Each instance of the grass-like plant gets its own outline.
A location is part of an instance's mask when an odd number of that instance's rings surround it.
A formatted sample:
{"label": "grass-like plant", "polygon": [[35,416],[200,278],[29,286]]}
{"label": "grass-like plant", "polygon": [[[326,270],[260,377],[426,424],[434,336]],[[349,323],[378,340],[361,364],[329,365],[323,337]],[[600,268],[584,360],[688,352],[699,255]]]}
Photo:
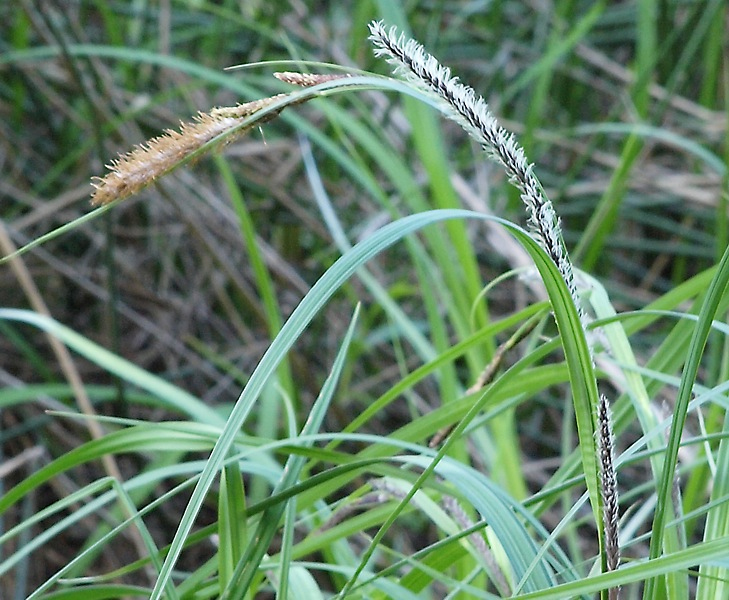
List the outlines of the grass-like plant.
{"label": "grass-like plant", "polygon": [[[280,72],[279,79],[298,88],[207,111],[110,162],[110,172],[94,181],[94,211],[13,252],[12,241],[3,235],[4,263],[13,265],[29,297],[42,295],[23,276],[23,257],[99,217],[107,218],[174,170],[275,119],[289,117],[306,137],[298,145],[323,224],[340,254],[288,310],[277,296],[273,265],[228,158],[217,152],[213,160],[245,247],[257,298],[240,314],[259,315],[270,339],[247,373],[201,338],[184,341],[241,391],[236,400],[218,407],[51,318],[40,302],[30,310],[0,308],[3,332],[22,347],[22,324],[49,334],[69,384],[49,381],[2,391],[0,409],[14,410],[42,397],[46,417],[90,438],[52,456],[1,494],[0,577],[16,590],[30,563],[70,532],[80,532],[81,542],[44,580],[22,594],[31,598],[487,598],[558,599],[572,597],[721,598],[729,585],[723,558],[729,550],[724,382],[698,384],[709,334],[725,336],[729,253],[638,312],[619,314],[599,281],[573,266],[555,209],[516,138],[500,125],[483,99],[415,41],[375,20],[368,28],[375,53],[394,65],[399,80],[339,68],[333,76]],[[526,214],[526,229],[507,219],[458,206],[433,115],[438,113],[461,126],[516,188]],[[341,204],[329,197],[311,143],[368,194],[388,223],[365,228],[356,244],[340,219]],[[401,142],[372,117],[371,93],[386,90],[402,93],[415,145],[427,169],[435,210],[388,138]],[[473,240],[508,231],[512,251],[530,262],[521,281],[510,281],[510,273],[484,286]],[[542,432],[529,452],[518,430],[552,389],[563,394],[561,426]],[[370,95],[351,101],[358,118],[326,99],[317,106],[347,152],[290,108],[318,99],[356,97],[356,91]],[[530,288],[537,299],[496,318],[487,298],[505,284]],[[632,338],[661,318],[675,321],[641,366]],[[116,379],[117,385],[85,385],[66,347]],[[534,481],[520,461],[551,447],[560,461]],[[385,343],[395,372],[381,379],[367,364]],[[328,321],[330,303],[346,297],[347,321]],[[661,413],[657,400],[665,385],[676,393],[670,414]],[[120,394],[130,413],[94,408]],[[689,410],[696,410],[700,434],[685,436]],[[587,239],[577,249],[588,265],[596,247]],[[201,213],[187,205],[178,211],[193,225]],[[53,500],[33,506],[41,490],[54,489]],[[401,286],[383,283],[406,264]],[[586,15],[574,35],[593,24],[597,11]],[[416,299],[415,312],[406,311],[397,298]],[[219,256],[221,267],[235,271],[234,262]],[[357,385],[370,376],[378,380],[371,388]],[[680,453],[700,448],[682,465]],[[324,363],[326,375],[306,379]],[[602,209],[611,215],[609,194]]]}

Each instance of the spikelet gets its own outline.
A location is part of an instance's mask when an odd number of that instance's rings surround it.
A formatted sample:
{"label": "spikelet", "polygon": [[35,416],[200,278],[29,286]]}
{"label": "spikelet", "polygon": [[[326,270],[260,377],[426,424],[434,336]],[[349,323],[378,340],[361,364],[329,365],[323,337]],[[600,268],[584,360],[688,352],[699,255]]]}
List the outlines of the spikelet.
{"label": "spikelet", "polygon": [[[495,555],[487,545],[482,534],[475,532],[469,535],[469,538],[476,551],[481,557],[486,567],[490,578],[503,597],[512,596],[511,587]],[[441,504],[446,511],[460,527],[463,530],[469,529],[475,525],[455,498],[451,496],[444,496],[441,502]]]}
{"label": "spikelet", "polygon": [[292,72],[276,72],[273,76],[283,82],[302,87],[309,87],[323,83],[336,80],[350,77],[350,74],[315,74]]}
{"label": "spikelet", "polygon": [[[265,108],[275,102],[288,96],[288,94],[282,93],[269,97],[240,104],[230,107],[218,107],[213,109],[210,113],[211,116],[218,119],[223,118],[244,119]],[[279,114],[281,110],[267,114],[265,120],[270,120]]]}
{"label": "spikelet", "polygon": [[607,570],[612,571],[618,568],[620,557],[619,542],[618,537],[619,515],[617,479],[614,463],[614,439],[609,404],[606,396],[601,393],[598,408],[598,423],[597,440],[601,481],[602,487],[601,491],[603,500],[605,537],[605,548],[607,561]]}
{"label": "spikelet", "polygon": [[137,146],[128,153],[121,156],[106,166],[111,170],[105,177],[92,179],[92,185],[96,188],[91,199],[92,205],[102,205],[133,195],[149,185],[162,175],[168,172],[197,149],[220,134],[234,127],[239,123],[239,119],[232,117],[218,117],[205,113],[199,113],[193,123],[182,123],[179,130],[167,129],[162,135]]}
{"label": "spikelet", "polygon": [[[286,95],[281,94],[276,96],[231,107],[217,108],[208,113],[199,112],[193,122],[181,123],[180,130],[166,129],[163,134],[135,147],[129,153],[122,155],[107,166],[111,171],[103,178],[93,178],[92,184],[95,188],[91,201],[93,205],[105,205],[115,200],[125,198],[138,192],[153,183],[156,179],[172,170],[188,157],[207,143],[224,133],[232,130],[248,117]],[[266,120],[273,118],[280,110],[265,115]],[[239,136],[251,127],[234,132]]]}
{"label": "spikelet", "polygon": [[[284,98],[290,94],[278,94],[273,96],[229,107],[214,108],[208,113],[199,112],[192,122],[182,123],[179,130],[166,129],[162,135],[137,146],[128,153],[120,156],[106,166],[111,170],[105,177],[92,177],[93,192],[91,201],[94,206],[102,205],[133,195],[153,183],[156,179],[177,167],[181,162],[213,139],[241,125],[242,121],[259,111]],[[350,76],[346,74],[306,74],[291,72],[273,74],[281,81],[304,88]],[[270,111],[248,127],[241,127],[225,139],[224,143],[230,142],[233,136],[241,135],[253,127],[276,117],[285,106]],[[287,106],[308,101],[310,96],[291,101]]]}

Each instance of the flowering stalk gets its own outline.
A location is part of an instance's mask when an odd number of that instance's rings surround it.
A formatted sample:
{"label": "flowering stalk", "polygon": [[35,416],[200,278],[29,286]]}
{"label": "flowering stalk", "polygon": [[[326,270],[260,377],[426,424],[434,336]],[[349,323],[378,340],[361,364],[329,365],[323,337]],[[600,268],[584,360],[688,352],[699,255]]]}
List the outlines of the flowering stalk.
{"label": "flowering stalk", "polygon": [[584,318],[575,283],[573,269],[562,240],[559,221],[549,200],[545,195],[521,147],[516,141],[513,135],[500,126],[483,99],[472,88],[461,83],[457,77],[451,75],[450,69],[442,65],[415,40],[407,38],[403,33],[398,36],[395,26],[387,31],[381,21],[370,23],[370,39],[374,43],[376,56],[385,56],[388,61],[395,66],[396,70],[421,89],[438,98],[447,115],[462,126],[470,135],[480,143],[488,155],[503,166],[511,182],[519,191],[528,213],[528,225],[533,235],[556,264],[568,288],[580,316]]}
{"label": "flowering stalk", "polygon": [[[567,253],[561,233],[559,220],[523,151],[513,135],[500,126],[483,99],[470,87],[463,84],[418,42],[398,33],[395,26],[387,30],[382,22],[372,22],[370,26],[370,39],[374,43],[376,56],[383,56],[409,81],[436,99],[448,117],[458,123],[475,139],[480,143],[488,155],[502,165],[512,183],[519,191],[528,213],[528,226],[532,234],[555,263],[569,291],[584,328],[586,320],[577,291],[572,264]],[[618,492],[613,456],[613,435],[607,398],[601,394],[597,414],[597,440],[603,512],[605,566],[608,571],[617,569],[619,562],[618,527]],[[619,587],[609,591],[610,600],[617,598]]]}
{"label": "flowering stalk", "polygon": [[[128,153],[120,156],[108,165],[110,172],[102,178],[94,178],[91,183],[95,188],[91,201],[93,205],[105,205],[115,200],[125,198],[138,192],[152,183],[159,177],[169,172],[203,146],[218,136],[235,128],[246,118],[278,99],[281,95],[232,107],[215,109],[209,113],[198,113],[193,122],[181,124],[180,130],[167,129],[162,135],[137,146]],[[242,127],[239,134],[246,130]]]}
{"label": "flowering stalk", "polygon": [[[598,422],[597,441],[601,480],[601,491],[603,503],[603,514],[605,533],[605,550],[607,571],[612,571],[618,568],[620,556],[618,532],[619,516],[617,480],[614,464],[614,437],[608,399],[605,395],[601,393],[598,408]],[[610,598],[616,598],[620,588],[614,588],[610,593]]]}
{"label": "flowering stalk", "polygon": [[[511,587],[503,570],[491,548],[487,545],[483,535],[478,532],[475,532],[468,536],[472,544],[486,565],[488,574],[490,578],[498,590],[502,597],[507,597],[512,595]],[[455,498],[451,496],[444,496],[441,503],[443,507],[459,526],[463,530],[470,529],[474,524]]]}

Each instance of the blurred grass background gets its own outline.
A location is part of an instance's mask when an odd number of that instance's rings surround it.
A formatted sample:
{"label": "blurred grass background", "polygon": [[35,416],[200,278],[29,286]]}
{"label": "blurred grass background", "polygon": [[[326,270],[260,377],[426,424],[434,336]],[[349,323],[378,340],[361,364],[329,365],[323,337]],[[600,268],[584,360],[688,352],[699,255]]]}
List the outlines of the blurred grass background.
{"label": "blurred grass background", "polygon": [[[557,210],[575,263],[602,282],[618,312],[642,309],[713,266],[727,246],[726,7],[724,1],[532,2],[443,1],[271,2],[9,0],[0,7],[0,206],[4,255],[89,212],[90,183],[115,156],[204,110],[271,95],[288,89],[270,75],[275,70],[311,70],[304,62],[224,71],[228,66],[275,61],[317,61],[388,74],[388,66],[372,56],[366,23],[379,17],[408,31],[486,99],[506,127],[517,134]],[[524,223],[522,204],[502,174],[460,130],[414,99],[375,90],[334,96],[289,109],[278,119],[175,173],[95,219],[82,223],[23,255],[20,260],[34,286],[22,285],[17,270],[0,265],[0,307],[37,309],[39,299],[56,320],[148,372],[160,376],[225,415],[286,318],[343,249],[395,218],[433,208],[465,207]],[[305,417],[331,369],[357,301],[364,303],[338,391],[325,420],[325,430],[338,432],[414,370],[483,329],[544,299],[539,286],[510,277],[479,297],[482,288],[507,271],[531,264],[523,249],[497,228],[455,221],[397,246],[368,264],[368,278],[353,279],[296,342],[246,429],[261,439],[278,439],[286,430],[285,407]],[[86,425],[44,412],[74,407],[73,394],[45,338],[36,329],[0,320],[0,380],[5,391],[1,416],[3,462],[22,459],[3,474],[1,493],[89,438]],[[545,384],[530,401],[497,416],[475,442],[459,444],[453,456],[482,469],[519,501],[539,491],[572,449],[573,435],[566,387]],[[464,395],[505,337],[495,329],[403,393],[406,398],[370,415],[363,431],[383,436]],[[73,360],[99,414],[155,422],[180,417],[91,360]],[[77,553],[98,521],[83,532],[67,531],[44,546],[39,557],[1,576],[0,597],[22,598]],[[4,530],[101,476],[100,462],[52,480],[5,514]],[[713,336],[702,364],[702,379],[707,387],[724,381],[727,355],[723,336]],[[658,322],[630,338],[640,364],[649,359],[674,323]],[[397,527],[390,544],[406,554],[433,536],[425,524]],[[149,528],[168,544],[185,504],[179,497],[157,515]],[[97,570],[108,572],[136,560],[135,548],[98,557]],[[563,542],[573,557],[594,555],[594,543],[573,531]],[[634,491],[651,476],[644,464],[627,468],[621,483]],[[721,429],[723,411],[713,404],[696,430],[706,434]],[[116,459],[122,475],[135,473],[150,456],[129,454]],[[697,507],[705,500],[708,473],[684,490]],[[568,508],[567,498],[540,517],[552,528]],[[254,478],[246,489],[253,501],[265,498],[271,488]],[[642,435],[636,424],[625,424],[618,449]],[[206,554],[186,553],[181,568],[193,569]],[[675,388],[656,393],[657,404],[673,400]],[[701,534],[700,520],[687,520],[689,536]],[[651,523],[638,520],[632,534],[637,540]],[[201,518],[214,521],[214,503]],[[696,289],[681,299],[686,309]],[[639,540],[633,554],[646,555]]]}

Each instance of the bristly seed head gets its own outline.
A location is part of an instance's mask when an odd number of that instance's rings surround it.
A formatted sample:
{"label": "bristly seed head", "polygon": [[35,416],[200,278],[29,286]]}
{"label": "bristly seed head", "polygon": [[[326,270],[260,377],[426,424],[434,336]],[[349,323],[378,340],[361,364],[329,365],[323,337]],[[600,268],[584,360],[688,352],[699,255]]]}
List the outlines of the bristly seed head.
{"label": "bristly seed head", "polygon": [[[208,113],[199,113],[191,123],[182,123],[179,130],[168,129],[161,135],[135,147],[129,153],[121,155],[106,166],[111,170],[104,178],[92,178],[92,184],[95,188],[91,201],[93,205],[104,205],[135,194],[151,184],[159,177],[174,169],[185,159],[192,155],[206,144],[221,135],[236,130],[223,141],[230,142],[233,135],[240,135],[252,128],[254,124],[241,127],[243,120],[287,97],[290,94],[279,94],[274,96],[228,107],[215,108]],[[257,123],[272,119],[284,109],[283,105],[258,119]],[[299,100],[292,100],[291,104],[303,102],[309,98],[303,98]]]}
{"label": "bristly seed head", "polygon": [[220,116],[200,112],[192,123],[182,123],[179,130],[166,130],[162,135],[137,146],[128,153],[120,156],[108,165],[110,171],[105,177],[92,179],[92,184],[95,188],[91,201],[93,205],[103,205],[133,195],[151,184],[156,179],[171,170],[192,153],[219,135],[233,128],[240,123],[240,118]]}

